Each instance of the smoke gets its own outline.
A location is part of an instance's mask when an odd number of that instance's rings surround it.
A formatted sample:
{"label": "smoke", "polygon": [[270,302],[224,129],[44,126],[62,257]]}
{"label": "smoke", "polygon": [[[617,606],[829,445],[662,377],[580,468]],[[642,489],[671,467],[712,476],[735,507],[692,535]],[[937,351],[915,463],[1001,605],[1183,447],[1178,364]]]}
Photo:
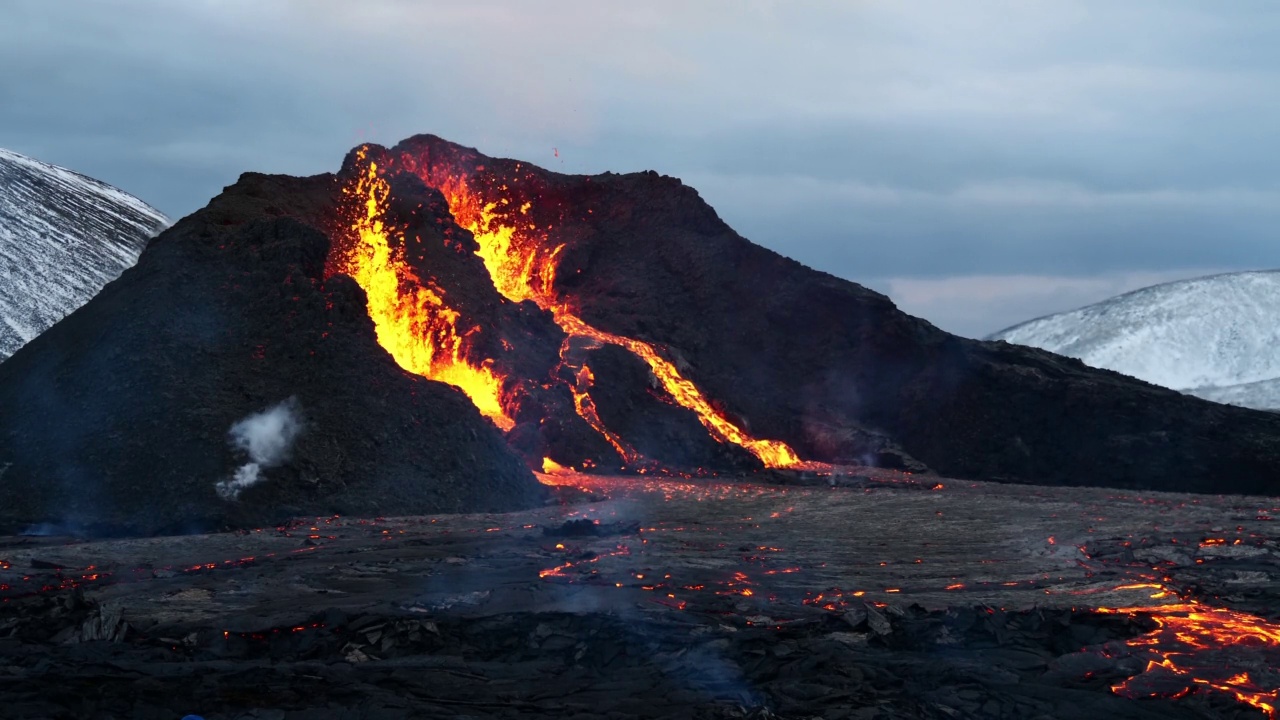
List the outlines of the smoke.
{"label": "smoke", "polygon": [[217,493],[226,500],[235,500],[243,490],[264,480],[263,470],[280,465],[288,460],[294,442],[304,429],[299,404],[295,396],[290,398],[262,412],[250,415],[234,423],[229,430],[229,439],[233,447],[247,454],[249,461],[237,469],[232,477],[217,483]]}

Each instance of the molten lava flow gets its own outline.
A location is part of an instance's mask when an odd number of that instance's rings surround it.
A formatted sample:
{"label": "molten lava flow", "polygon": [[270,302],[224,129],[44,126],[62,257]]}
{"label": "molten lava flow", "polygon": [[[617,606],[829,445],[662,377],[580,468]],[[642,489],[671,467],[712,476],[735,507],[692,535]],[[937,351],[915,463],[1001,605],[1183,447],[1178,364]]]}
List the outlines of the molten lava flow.
{"label": "molten lava flow", "polygon": [[[377,174],[377,163],[369,162],[345,193],[362,204],[349,226],[357,241],[331,260],[331,268],[353,278],[367,293],[369,313],[375,325],[378,341],[406,371],[455,386],[467,394],[478,409],[502,429],[509,430],[514,424],[502,406],[502,380],[487,364],[471,364],[464,356],[464,340],[479,328],[460,333],[458,328],[459,314],[446,303],[444,292],[431,281],[423,282],[403,258],[403,242],[392,248],[391,230],[384,221],[390,189],[387,181]],[[366,160],[362,149],[358,156],[361,164]]]}
{"label": "molten lava flow", "polygon": [[623,460],[630,465],[640,459],[640,455],[633,449],[618,435],[608,430],[600,418],[594,402],[589,393],[594,381],[594,376],[587,365],[583,364],[575,373],[575,384],[571,389],[577,414],[608,441]]}
{"label": "molten lava flow", "polygon": [[[649,343],[602,331],[589,325],[555,297],[554,288],[557,258],[564,245],[548,249],[545,237],[536,235],[537,226],[527,219],[532,203],[526,202],[517,207],[507,197],[495,202],[486,202],[474,194],[462,177],[448,177],[437,184],[446,198],[458,224],[471,230],[480,247],[479,251],[498,291],[508,299],[516,302],[531,300],[543,309],[550,310],[559,326],[568,334],[624,347],[645,361],[669,395],[681,406],[693,411],[711,434],[718,439],[739,445],[753,453],[768,467],[788,467],[801,462],[795,451],[783,442],[753,438],[712,406],[704,395]],[[580,381],[574,395],[579,415],[607,438],[629,462],[633,461],[600,422],[585,394]],[[424,181],[432,184],[432,178],[424,177]]]}
{"label": "molten lava flow", "polygon": [[544,457],[542,461],[542,473],[550,475],[557,475],[570,473],[571,470],[557,463],[549,457]]}
{"label": "molten lava flow", "polygon": [[[1145,651],[1149,655],[1146,673],[1163,673],[1176,679],[1181,687],[1157,693],[1163,696],[1183,696],[1193,688],[1203,687],[1231,694],[1239,700],[1260,709],[1273,719],[1277,717],[1276,709],[1280,702],[1280,691],[1261,683],[1246,672],[1237,672],[1196,659],[1198,654],[1225,647],[1240,646],[1280,651],[1280,627],[1253,615],[1191,602],[1154,608],[1137,607],[1111,609],[1099,608],[1099,612],[1148,616],[1160,626],[1154,632],[1128,641],[1129,648]],[[1112,687],[1113,691],[1128,698],[1153,695],[1137,688],[1141,674]]]}
{"label": "molten lava flow", "polygon": [[669,395],[680,405],[695,412],[702,424],[718,439],[739,445],[753,453],[768,467],[786,467],[801,462],[796,452],[783,442],[757,439],[750,436],[718,412],[695,385],[681,375],[673,363],[661,357],[651,344],[599,330],[587,324],[575,315],[561,307],[555,309],[556,321],[567,334],[589,337],[600,342],[622,346],[645,361]]}

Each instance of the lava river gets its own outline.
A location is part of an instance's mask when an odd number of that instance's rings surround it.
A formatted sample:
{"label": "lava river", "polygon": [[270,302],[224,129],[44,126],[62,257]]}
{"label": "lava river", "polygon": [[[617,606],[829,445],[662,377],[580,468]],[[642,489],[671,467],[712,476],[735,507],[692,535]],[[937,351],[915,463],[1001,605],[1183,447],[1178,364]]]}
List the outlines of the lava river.
{"label": "lava river", "polygon": [[[504,430],[512,429],[508,379],[495,369],[495,359],[478,355],[471,337],[487,330],[479,326],[461,327],[460,314],[450,303],[441,278],[420,276],[403,257],[404,236],[385,216],[391,188],[379,165],[360,150],[358,171],[342,192],[357,202],[348,229],[354,241],[337,245],[330,271],[350,275],[366,292],[379,341],[405,370],[461,388],[483,414]],[[531,301],[550,313],[566,336],[562,357],[574,341],[623,347],[645,362],[671,402],[693,412],[712,438],[744,448],[768,467],[790,467],[801,463],[797,452],[784,442],[753,437],[714,403],[654,344],[602,330],[587,323],[555,290],[558,257],[564,245],[552,242],[549,228],[540,228],[526,219],[535,198],[517,205],[508,197],[484,197],[472,190],[464,176],[439,170],[421,173],[423,180],[442,191],[457,222],[473,234],[497,292],[511,302]],[[574,410],[614,448],[627,464],[635,464],[644,458],[602,423],[590,395],[593,376],[584,364],[574,371]]]}

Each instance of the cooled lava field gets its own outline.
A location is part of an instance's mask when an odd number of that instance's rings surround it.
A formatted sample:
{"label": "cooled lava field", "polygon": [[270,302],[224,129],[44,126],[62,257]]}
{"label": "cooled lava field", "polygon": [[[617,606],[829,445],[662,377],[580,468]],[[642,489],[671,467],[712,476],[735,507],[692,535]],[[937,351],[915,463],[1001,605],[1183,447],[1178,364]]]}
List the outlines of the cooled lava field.
{"label": "cooled lava field", "polygon": [[324,517],[253,530],[163,538],[83,540],[46,536],[0,538],[0,707],[12,718],[243,718],[594,717],[627,718],[1273,718],[1280,663],[1280,548],[1274,522],[1280,499],[997,485],[866,469],[834,468],[824,473],[778,473],[746,480],[598,476],[565,471],[540,476],[553,498],[542,508],[507,513],[373,518]]}

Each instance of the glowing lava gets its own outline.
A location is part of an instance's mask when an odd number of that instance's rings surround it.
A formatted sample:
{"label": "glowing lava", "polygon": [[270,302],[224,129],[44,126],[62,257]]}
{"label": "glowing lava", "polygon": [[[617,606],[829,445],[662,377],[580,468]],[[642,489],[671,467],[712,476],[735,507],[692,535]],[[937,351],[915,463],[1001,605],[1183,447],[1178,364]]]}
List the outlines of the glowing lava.
{"label": "glowing lava", "polygon": [[[498,291],[509,300],[516,302],[531,300],[543,309],[551,311],[558,325],[569,335],[624,347],[646,362],[655,376],[676,403],[694,412],[707,430],[720,441],[734,443],[750,451],[768,467],[786,467],[798,464],[801,460],[794,450],[781,441],[757,439],[751,436],[717,410],[696,386],[679,372],[674,364],[663,357],[654,345],[597,329],[584,321],[555,295],[556,262],[565,245],[552,246],[529,218],[531,203],[527,201],[517,207],[509,198],[487,202],[471,190],[463,177],[432,177],[424,172],[424,181],[439,188],[445,196],[458,224],[471,230],[480,247],[479,251]],[[629,463],[635,460],[634,453],[603,427],[593,409],[580,378],[574,400],[579,415],[605,436]]]}
{"label": "glowing lava", "polygon": [[[1154,608],[1135,607],[1110,609],[1099,608],[1097,612],[1148,616],[1160,626],[1154,632],[1127,641],[1128,648],[1145,652],[1149,656],[1145,672],[1112,687],[1113,692],[1128,697],[1158,696],[1181,697],[1198,687],[1229,693],[1242,702],[1258,708],[1274,719],[1280,700],[1280,690],[1264,684],[1248,672],[1214,666],[1197,656],[1208,651],[1232,646],[1280,650],[1280,627],[1251,614],[1191,602]],[[1139,689],[1145,674],[1149,674],[1164,676],[1163,690],[1156,692]]]}
{"label": "glowing lava", "polygon": [[357,156],[363,168],[354,183],[343,191],[360,205],[349,227],[356,241],[329,259],[330,271],[350,275],[368,295],[368,309],[375,326],[379,344],[407,371],[455,386],[466,394],[480,411],[502,429],[509,430],[514,424],[502,406],[502,380],[488,363],[472,363],[464,354],[466,337],[480,328],[459,331],[459,313],[447,304],[444,292],[429,278],[424,281],[403,258],[404,242],[384,220],[390,191],[387,181],[379,176],[377,163],[367,161],[365,150],[361,149]]}
{"label": "glowing lava", "polygon": [[[585,363],[574,372],[575,384],[571,389],[576,413],[609,442],[626,463],[631,464],[641,459],[640,454],[633,449],[619,436],[608,429],[600,418],[596,407],[589,391],[594,383],[594,375]],[[568,338],[561,350],[563,358],[567,349]]]}

